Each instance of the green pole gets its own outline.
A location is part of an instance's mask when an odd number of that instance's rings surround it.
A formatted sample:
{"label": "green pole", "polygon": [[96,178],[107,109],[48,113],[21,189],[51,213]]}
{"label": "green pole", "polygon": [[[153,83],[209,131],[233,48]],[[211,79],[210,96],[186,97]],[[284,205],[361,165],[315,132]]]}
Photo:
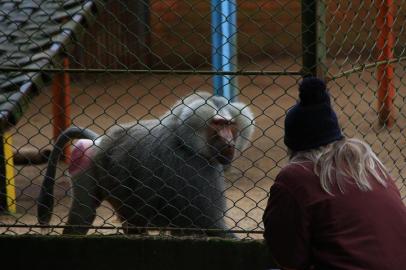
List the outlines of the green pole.
{"label": "green pole", "polygon": [[326,24],[326,0],[317,0],[317,12],[316,16],[317,22],[317,40],[316,44],[317,50],[317,76],[320,78],[325,79],[328,70],[326,60],[327,55],[326,34],[327,27]]}
{"label": "green pole", "polygon": [[304,76],[316,76],[320,78],[325,78],[326,74],[326,29],[325,14],[326,6],[324,0],[302,0],[302,34],[303,70]]}

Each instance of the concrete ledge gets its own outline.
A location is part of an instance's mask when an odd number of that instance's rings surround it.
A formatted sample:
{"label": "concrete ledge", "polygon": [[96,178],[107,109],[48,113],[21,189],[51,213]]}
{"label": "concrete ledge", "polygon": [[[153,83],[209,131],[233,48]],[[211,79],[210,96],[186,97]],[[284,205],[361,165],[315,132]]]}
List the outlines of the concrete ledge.
{"label": "concrete ledge", "polygon": [[194,270],[198,269],[247,270],[264,270],[275,266],[270,257],[267,249],[263,241],[245,240],[239,241],[214,238],[207,239],[144,237],[115,235],[111,236],[88,236],[84,237],[74,236],[51,236],[29,235],[12,236],[2,235],[0,239],[1,257],[11,263],[11,269],[54,269],[58,270],[67,269],[105,269],[111,270],[138,269],[142,270],[157,269],[163,270],[172,269],[179,270],[183,269]]}

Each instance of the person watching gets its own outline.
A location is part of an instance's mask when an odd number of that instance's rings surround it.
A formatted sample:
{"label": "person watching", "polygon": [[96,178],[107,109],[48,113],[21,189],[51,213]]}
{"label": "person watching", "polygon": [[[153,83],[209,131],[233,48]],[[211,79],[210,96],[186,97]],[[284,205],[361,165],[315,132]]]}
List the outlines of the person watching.
{"label": "person watching", "polygon": [[299,102],[288,110],[285,120],[285,129],[284,142],[288,149],[290,157],[288,164],[282,168],[270,190],[268,202],[263,216],[265,240],[275,261],[282,269],[343,270],[406,270],[406,209],[397,186],[385,167],[367,143],[359,139],[343,136],[324,81],[314,77],[308,77],[303,79],[299,87]]}

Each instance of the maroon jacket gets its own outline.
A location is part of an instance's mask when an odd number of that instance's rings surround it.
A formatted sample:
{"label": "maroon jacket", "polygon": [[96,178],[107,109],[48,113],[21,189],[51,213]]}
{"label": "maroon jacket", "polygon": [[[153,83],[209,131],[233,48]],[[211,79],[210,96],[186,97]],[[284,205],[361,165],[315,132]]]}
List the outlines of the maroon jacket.
{"label": "maroon jacket", "polygon": [[333,197],[322,190],[319,179],[313,172],[312,163],[308,162],[302,165],[291,164],[282,169],[271,188],[267,207],[263,217],[265,229],[264,237],[276,262],[283,267],[297,269],[336,270],[406,270],[406,208],[402,201],[400,194],[393,180],[389,178],[387,189],[371,178],[370,182],[374,190],[367,192],[360,191],[352,182],[345,185],[344,195],[336,188]]}

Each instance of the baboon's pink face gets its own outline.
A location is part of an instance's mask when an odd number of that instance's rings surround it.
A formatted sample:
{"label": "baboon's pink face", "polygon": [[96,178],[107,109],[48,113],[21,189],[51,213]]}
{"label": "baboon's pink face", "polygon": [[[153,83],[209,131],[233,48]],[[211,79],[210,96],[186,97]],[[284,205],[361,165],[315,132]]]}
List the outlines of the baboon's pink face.
{"label": "baboon's pink face", "polygon": [[225,165],[231,163],[234,157],[235,153],[235,143],[237,136],[237,126],[234,121],[216,117],[211,119],[209,123],[208,133],[207,135],[209,147],[212,152],[214,158],[221,164]]}

